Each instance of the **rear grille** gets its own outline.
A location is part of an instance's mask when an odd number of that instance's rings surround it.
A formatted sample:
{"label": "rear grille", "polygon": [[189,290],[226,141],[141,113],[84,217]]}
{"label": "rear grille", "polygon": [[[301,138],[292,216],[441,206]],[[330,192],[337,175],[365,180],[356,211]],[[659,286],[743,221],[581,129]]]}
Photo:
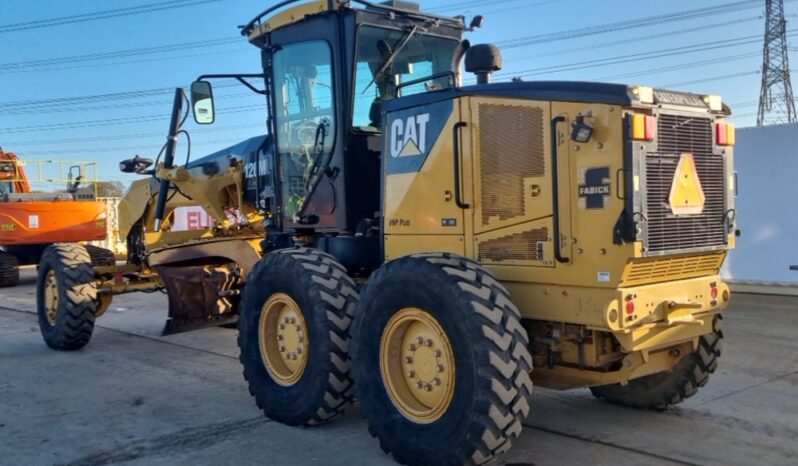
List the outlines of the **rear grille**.
{"label": "rear grille", "polygon": [[677,257],[671,257],[636,259],[626,265],[620,281],[620,286],[635,286],[664,281],[686,279],[715,274],[719,273],[720,268],[726,255],[725,250],[706,254]]}
{"label": "rear grille", "polygon": [[[645,167],[647,234],[647,253],[653,253],[721,246],[725,244],[724,213],[724,162],[722,156],[713,154],[711,120],[707,118],[658,114],[657,152],[646,154]],[[705,198],[705,204],[702,214],[677,216],[672,213],[669,201],[670,192],[677,165],[682,154],[692,153]]]}

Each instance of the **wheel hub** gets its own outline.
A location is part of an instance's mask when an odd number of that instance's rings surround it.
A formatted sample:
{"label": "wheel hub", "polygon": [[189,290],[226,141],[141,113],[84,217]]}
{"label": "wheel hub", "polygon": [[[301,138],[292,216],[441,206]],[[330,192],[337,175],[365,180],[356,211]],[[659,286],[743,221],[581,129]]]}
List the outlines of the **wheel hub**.
{"label": "wheel hub", "polygon": [[413,421],[420,423],[427,423],[435,421],[445,413],[453,397],[455,380],[454,373],[454,355],[447,336],[440,325],[431,314],[416,308],[405,308],[396,313],[390,320],[384,331],[381,341],[381,372],[391,400],[403,415]]}
{"label": "wheel hub", "polygon": [[48,322],[51,326],[55,326],[57,320],[59,300],[57,282],[54,270],[49,270],[45,279],[44,290],[44,304],[46,317]]}
{"label": "wheel hub", "polygon": [[294,385],[301,377],[307,364],[309,343],[307,326],[301,308],[290,296],[284,293],[275,293],[264,303],[259,322],[259,343],[262,360],[270,376],[279,384],[286,386]]}

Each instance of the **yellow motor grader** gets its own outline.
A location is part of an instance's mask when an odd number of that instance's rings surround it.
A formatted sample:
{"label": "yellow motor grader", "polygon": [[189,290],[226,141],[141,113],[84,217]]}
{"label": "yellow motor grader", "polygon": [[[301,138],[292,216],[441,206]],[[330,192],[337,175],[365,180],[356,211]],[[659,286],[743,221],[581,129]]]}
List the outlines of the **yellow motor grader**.
{"label": "yellow motor grader", "polygon": [[[199,124],[215,121],[211,79],[233,78],[266,97],[266,135],[177,167],[174,155],[186,98],[177,90],[168,142],[158,163],[138,157],[121,163],[123,170],[148,176],[133,185],[119,207],[130,256],[126,265],[94,267],[80,246],[55,246],[45,254],[39,277],[54,271],[56,282],[39,282],[39,309],[81,323],[81,334],[66,325],[52,327],[49,345],[65,350],[88,343],[92,323],[117,293],[165,289],[169,297],[169,332],[238,319],[240,358],[251,395],[269,418],[291,425],[318,425],[343,412],[355,398],[381,448],[405,464],[484,464],[509,449],[530,412],[532,384],[559,389],[587,387],[609,403],[661,410],[694,394],[716,368],[721,342],[721,312],[731,297],[718,272],[735,239],[734,127],[724,120],[731,112],[718,97],[634,86],[585,82],[490,82],[502,59],[495,45],[471,45],[462,35],[482,22],[428,14],[406,1],[286,0],[258,15],[241,30],[262,55],[263,74],[205,75],[191,86],[191,111]],[[175,212],[190,206],[204,209],[214,220],[211,229],[176,232]],[[462,62],[477,84],[463,85]]]}

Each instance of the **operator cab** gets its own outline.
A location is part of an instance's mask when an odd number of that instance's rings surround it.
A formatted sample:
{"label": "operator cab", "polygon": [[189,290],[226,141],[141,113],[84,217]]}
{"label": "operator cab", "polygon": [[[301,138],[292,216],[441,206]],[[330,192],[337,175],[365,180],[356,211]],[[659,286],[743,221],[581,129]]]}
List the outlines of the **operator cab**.
{"label": "operator cab", "polygon": [[460,45],[464,25],[462,18],[444,18],[420,13],[417,4],[395,1],[378,4],[364,3],[366,8],[353,8],[349,2],[318,1],[301,5],[253,23],[245,31],[251,43],[261,48],[270,107],[277,168],[281,182],[278,205],[282,207],[279,218],[283,230],[312,229],[318,232],[342,233],[366,235],[376,225],[375,214],[380,208],[380,156],[382,144],[382,102],[401,96],[454,86],[457,69],[456,51]]}

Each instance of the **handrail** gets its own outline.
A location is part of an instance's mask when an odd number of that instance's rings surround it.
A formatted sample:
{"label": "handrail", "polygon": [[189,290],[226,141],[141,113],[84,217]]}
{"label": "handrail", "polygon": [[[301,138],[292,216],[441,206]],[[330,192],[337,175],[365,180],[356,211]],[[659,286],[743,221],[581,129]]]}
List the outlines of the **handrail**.
{"label": "handrail", "polygon": [[460,177],[460,147],[459,143],[460,129],[467,126],[467,123],[461,121],[456,123],[453,128],[453,151],[454,187],[455,203],[459,208],[464,209],[470,208],[470,204],[464,203],[461,196]]}
{"label": "handrail", "polygon": [[561,245],[559,215],[559,201],[558,178],[558,143],[557,124],[566,120],[565,116],[556,116],[551,121],[551,150],[552,164],[551,168],[552,172],[552,191],[553,213],[554,254],[557,261],[561,263],[569,263],[571,259],[561,255]]}

